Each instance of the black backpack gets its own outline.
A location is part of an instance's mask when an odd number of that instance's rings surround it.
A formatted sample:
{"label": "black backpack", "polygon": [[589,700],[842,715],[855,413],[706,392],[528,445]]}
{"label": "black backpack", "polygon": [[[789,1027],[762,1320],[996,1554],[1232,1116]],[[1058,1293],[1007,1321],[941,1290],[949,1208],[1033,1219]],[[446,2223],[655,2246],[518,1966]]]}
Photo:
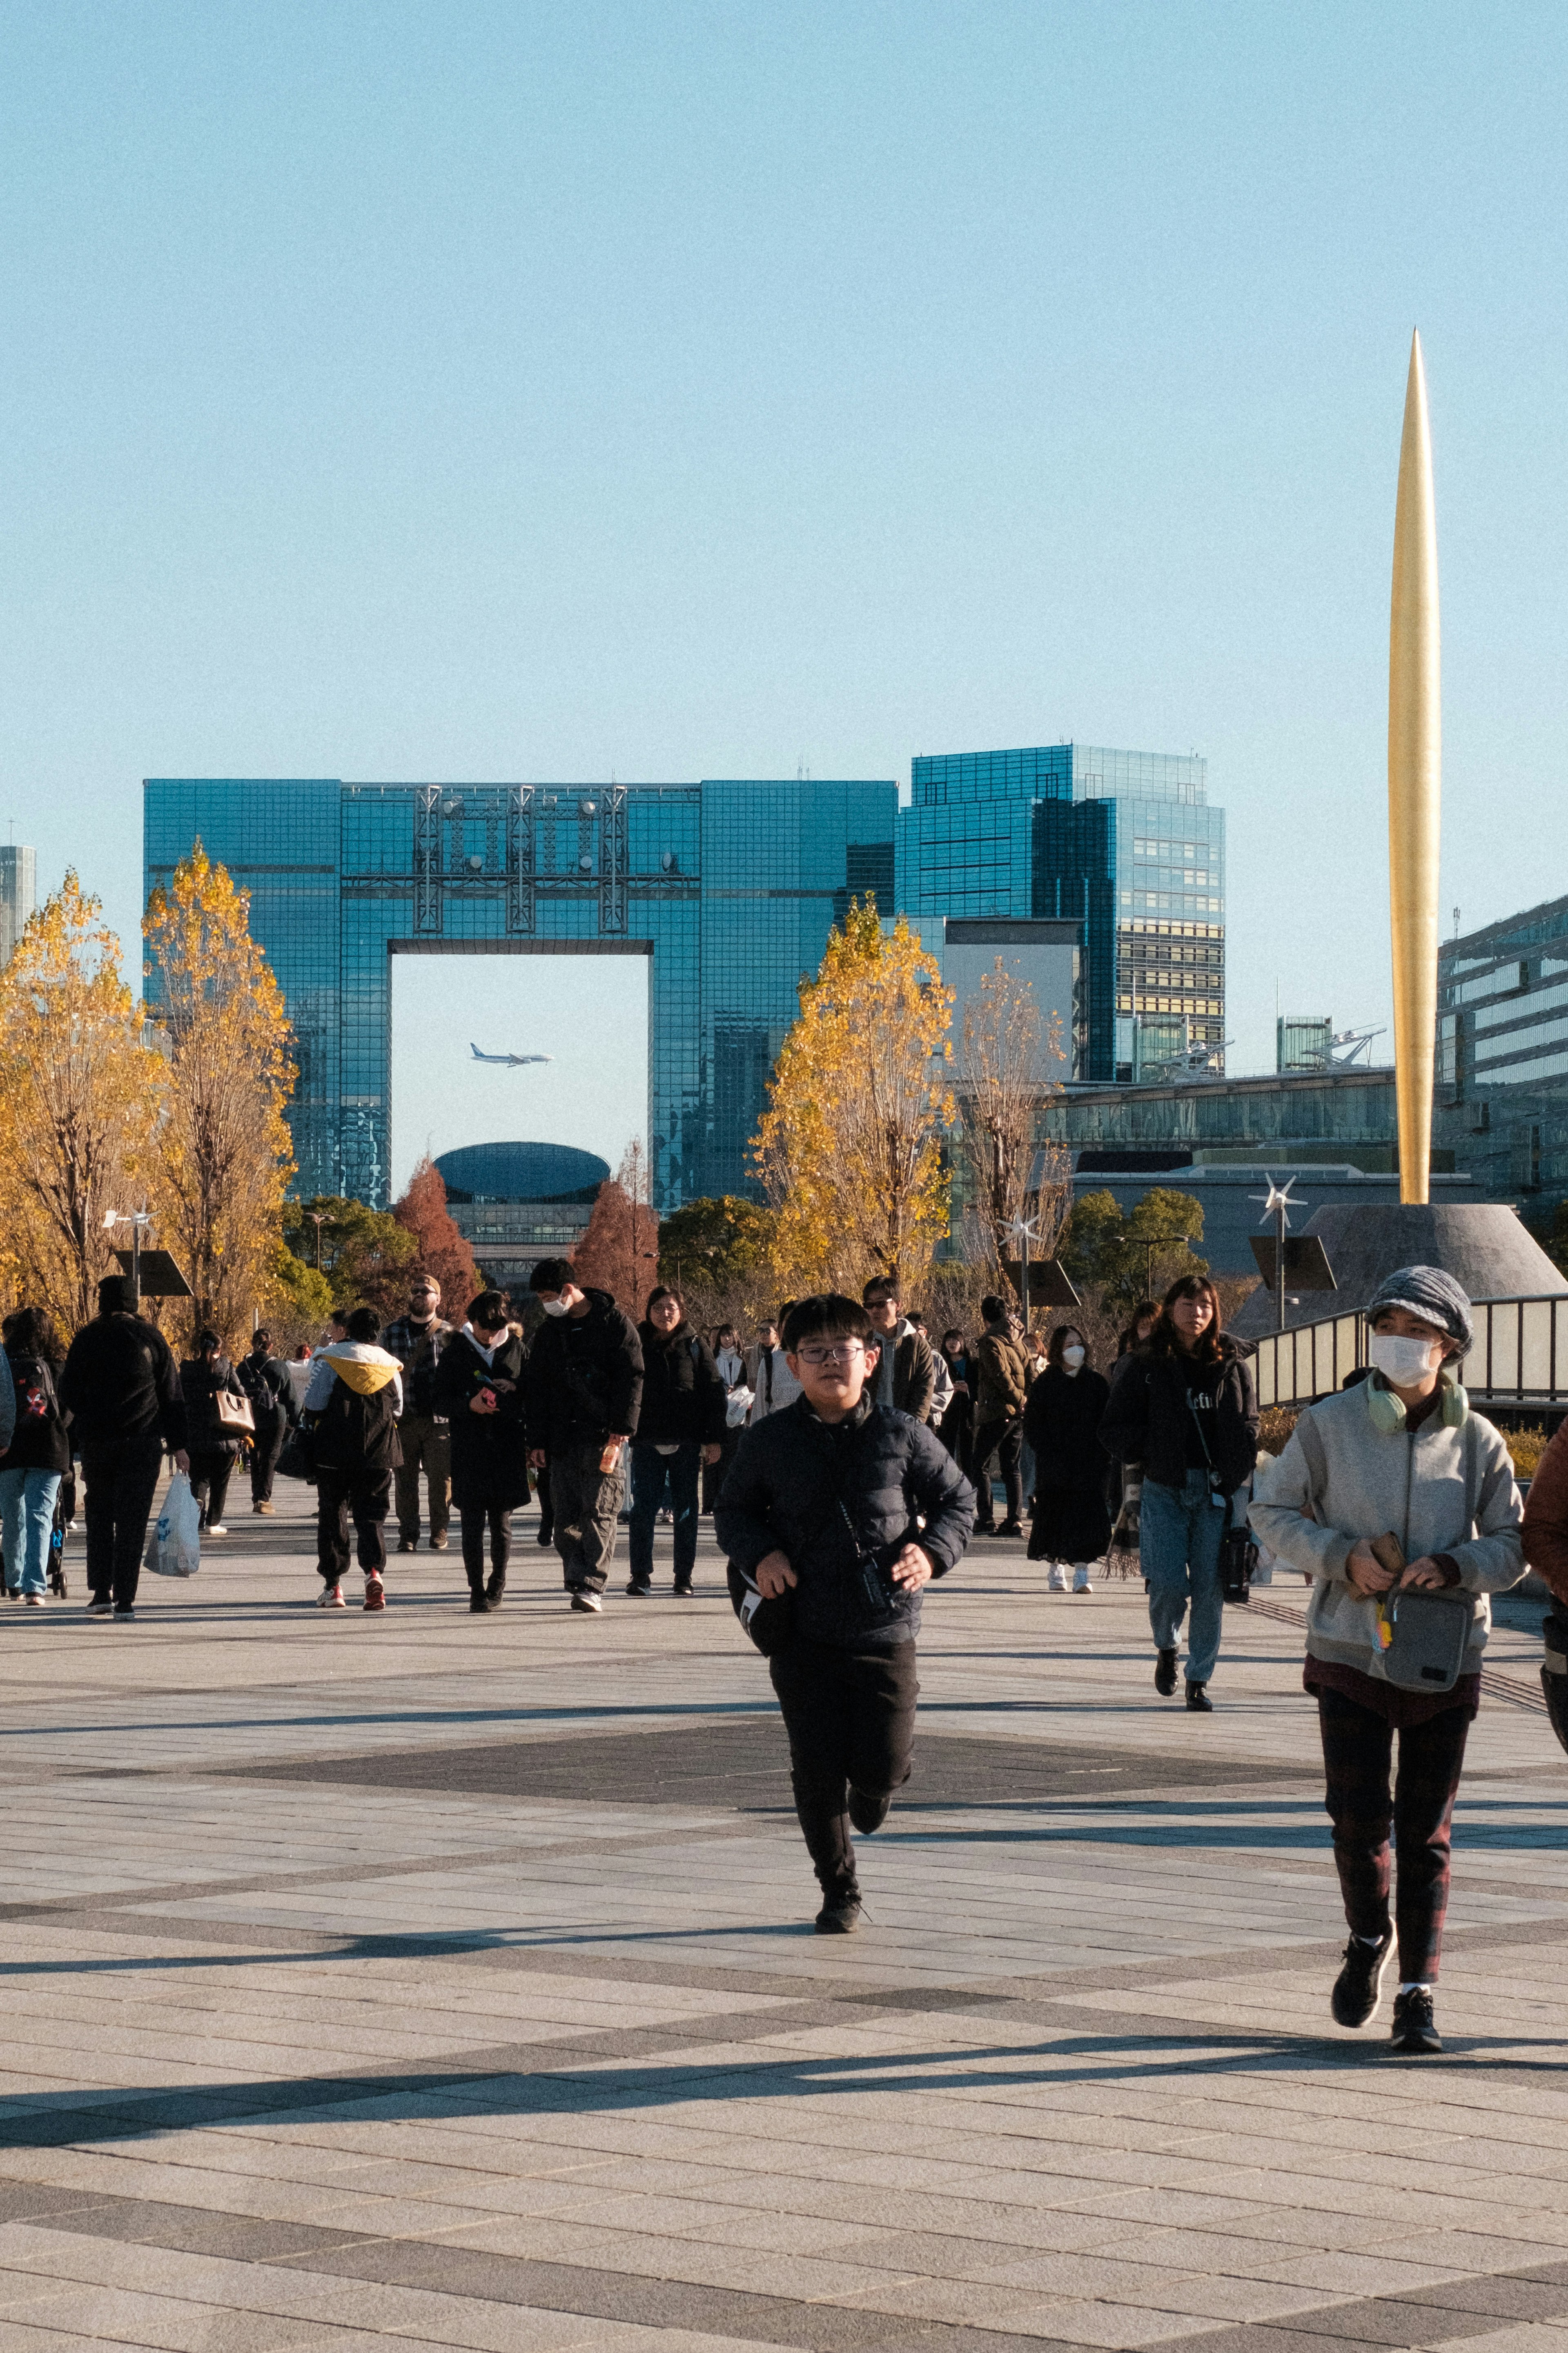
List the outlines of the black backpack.
{"label": "black backpack", "polygon": [[314,1463],[331,1469],[380,1472],[400,1466],[402,1459],[393,1403],[393,1388],[390,1382],[368,1397],[351,1389],[341,1377],[335,1377],[328,1403],[320,1413],[311,1434],[310,1454]]}

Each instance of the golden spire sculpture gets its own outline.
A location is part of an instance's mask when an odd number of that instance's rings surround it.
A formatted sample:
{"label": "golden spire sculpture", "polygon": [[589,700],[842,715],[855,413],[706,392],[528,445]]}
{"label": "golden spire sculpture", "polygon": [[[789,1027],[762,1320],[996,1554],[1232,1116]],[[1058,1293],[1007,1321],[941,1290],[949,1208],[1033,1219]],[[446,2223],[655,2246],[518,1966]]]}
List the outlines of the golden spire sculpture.
{"label": "golden spire sculpture", "polygon": [[1430,430],[1419,332],[1413,336],[1398,479],[1391,600],[1388,765],[1391,919],[1394,1044],[1402,1203],[1428,1203],[1436,1040],[1441,792],[1440,645],[1436,547]]}

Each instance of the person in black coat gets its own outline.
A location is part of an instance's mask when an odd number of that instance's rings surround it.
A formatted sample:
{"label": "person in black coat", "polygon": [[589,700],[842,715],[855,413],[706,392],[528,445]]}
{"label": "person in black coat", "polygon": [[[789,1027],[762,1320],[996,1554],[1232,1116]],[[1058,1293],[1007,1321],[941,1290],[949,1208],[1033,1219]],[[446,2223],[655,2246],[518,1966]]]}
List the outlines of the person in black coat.
{"label": "person in black coat", "polygon": [[69,1464],[69,1447],[57,1390],[64,1356],[45,1311],[24,1306],[4,1319],[4,1347],[15,1394],[16,1416],[9,1445],[0,1458],[0,1512],[7,1596],[41,1608],[47,1599],[52,1524],[62,1478]]}
{"label": "person in black coat", "polygon": [[1155,1689],[1164,1697],[1175,1692],[1179,1631],[1191,1601],[1185,1702],[1191,1711],[1211,1712],[1205,1687],[1217,1661],[1224,1617],[1219,1557],[1224,1533],[1246,1514],[1237,1504],[1256,1466],[1259,1414],[1247,1347],[1223,1333],[1220,1296],[1208,1276],[1181,1278],[1168,1290],[1150,1341],[1119,1359],[1100,1429],[1101,1442],[1118,1461],[1143,1465],[1139,1553],[1148,1588],[1151,1624],[1157,1651]]}
{"label": "person in black coat", "polygon": [[227,1489],[243,1433],[227,1429],[219,1419],[218,1400],[222,1397],[237,1405],[247,1402],[231,1362],[222,1354],[219,1335],[209,1327],[197,1334],[194,1356],[180,1365],[180,1381],[189,1419],[192,1490],[201,1509],[201,1527],[208,1535],[222,1536],[228,1533],[223,1520]]}
{"label": "person in black coat", "polygon": [[768,1656],[788,1736],[795,1807],[825,1900],[815,1923],[821,1933],[847,1933],[858,1926],[861,1906],[850,1825],[868,1835],[882,1825],[894,1792],[910,1774],[921,1588],[961,1559],[973,1525],[975,1494],[938,1438],[922,1424],[865,1394],[879,1352],[865,1309],[842,1294],[822,1294],[797,1303],[784,1321],[784,1348],[803,1396],[746,1431],[717,1503],[714,1531],[741,1583],[771,1602],[789,1599],[789,1637]]}
{"label": "person in black coat", "polygon": [[1068,1590],[1067,1567],[1074,1567],[1073,1591],[1090,1593],[1089,1564],[1104,1556],[1111,1533],[1103,1491],[1108,1460],[1098,1433],[1110,1392],[1106,1379],[1090,1367],[1085,1335],[1070,1324],[1058,1326],[1050,1335],[1045,1368],[1030,1386],[1024,1414],[1024,1434],[1036,1457],[1036,1487],[1028,1557],[1051,1561],[1049,1590]]}
{"label": "person in black coat", "polygon": [[[435,1409],[449,1425],[453,1499],[459,1512],[463,1556],[473,1613],[497,1609],[504,1591],[511,1545],[511,1513],[527,1500],[529,1491],[522,1343],[509,1328],[505,1295],[492,1288],[471,1300],[462,1329],[448,1338],[436,1366],[433,1388]],[[486,1529],[489,1537],[490,1575],[487,1583],[484,1571]]]}
{"label": "person in black coat", "polygon": [[286,1365],[271,1354],[271,1335],[262,1326],[252,1334],[251,1351],[235,1368],[237,1382],[251,1405],[254,1425],[250,1451],[250,1473],[253,1514],[271,1515],[275,1510],[271,1499],[276,1467],[287,1431],[298,1426],[300,1412]]}
{"label": "person in black coat", "polygon": [[535,1336],[526,1370],[531,1463],[548,1470],[554,1536],[571,1608],[589,1613],[600,1612],[625,1491],[626,1450],[637,1432],[645,1370],[637,1331],[607,1292],[577,1284],[569,1260],[545,1260],[534,1266],[529,1283],[547,1319]]}
{"label": "person in black coat", "polygon": [[137,1292],[131,1278],[114,1274],[99,1284],[99,1314],[72,1339],[58,1385],[59,1404],[70,1419],[70,1440],[79,1453],[84,1475],[88,1577],[93,1614],[133,1618],[147,1525],[165,1445],[173,1451],[176,1468],[188,1472],[187,1419],[177,1366],[163,1335],[137,1314]]}
{"label": "person in black coat", "polygon": [[630,1576],[626,1593],[646,1599],[652,1591],[654,1526],[668,1484],[674,1524],[674,1592],[679,1598],[691,1596],[699,1525],[699,1489],[701,1466],[719,1461],[726,1434],[727,1390],[710,1349],[687,1321],[680,1292],[661,1284],[649,1293],[647,1315],[639,1329],[645,1380],[637,1434],[631,1449]]}

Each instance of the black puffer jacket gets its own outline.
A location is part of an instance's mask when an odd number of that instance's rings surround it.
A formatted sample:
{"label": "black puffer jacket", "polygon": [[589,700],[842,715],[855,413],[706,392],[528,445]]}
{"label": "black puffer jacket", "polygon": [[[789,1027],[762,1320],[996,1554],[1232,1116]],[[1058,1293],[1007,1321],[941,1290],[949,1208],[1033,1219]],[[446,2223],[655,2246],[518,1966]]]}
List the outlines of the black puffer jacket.
{"label": "black puffer jacket", "polygon": [[795,1630],[810,1640],[838,1647],[883,1646],[914,1638],[920,1623],[921,1596],[899,1590],[889,1622],[878,1626],[864,1599],[859,1561],[868,1555],[884,1572],[911,1538],[926,1548],[940,1577],[962,1558],[974,1518],[974,1493],[934,1433],[906,1415],[863,1401],[842,1423],[824,1424],[803,1398],[744,1432],[714,1507],[715,1534],[726,1556],[749,1577],[770,1551],[783,1550],[797,1576],[794,1602]]}
{"label": "black puffer jacket", "polygon": [[[529,1493],[521,1342],[511,1333],[494,1349],[489,1365],[467,1332],[455,1333],[446,1343],[436,1366],[433,1391],[436,1412],[449,1422],[453,1496],[460,1510],[494,1506],[511,1509],[526,1502]],[[478,1415],[470,1409],[473,1398],[487,1388],[496,1396],[497,1411]]]}
{"label": "black puffer jacket", "polygon": [[709,1346],[684,1319],[668,1335],[646,1320],[638,1328],[644,1367],[644,1384],[637,1432],[637,1442],[658,1445],[723,1443],[726,1432],[727,1392]]}
{"label": "black puffer jacket", "polygon": [[534,1338],[527,1367],[527,1415],[531,1444],[557,1453],[567,1448],[605,1444],[610,1436],[637,1436],[645,1368],[637,1331],[606,1291],[588,1289],[589,1312],[585,1315],[548,1317]]}
{"label": "black puffer jacket", "polygon": [[[1202,1464],[1201,1449],[1194,1462],[1194,1438],[1199,1421],[1189,1401],[1187,1359],[1144,1345],[1121,1357],[1113,1371],[1110,1398],[1100,1429],[1100,1444],[1120,1462],[1142,1462],[1145,1477],[1163,1485],[1181,1488],[1188,1470]],[[1256,1467],[1259,1413],[1247,1347],[1222,1334],[1218,1356],[1201,1385],[1204,1430],[1214,1466],[1226,1493],[1243,1486]]]}

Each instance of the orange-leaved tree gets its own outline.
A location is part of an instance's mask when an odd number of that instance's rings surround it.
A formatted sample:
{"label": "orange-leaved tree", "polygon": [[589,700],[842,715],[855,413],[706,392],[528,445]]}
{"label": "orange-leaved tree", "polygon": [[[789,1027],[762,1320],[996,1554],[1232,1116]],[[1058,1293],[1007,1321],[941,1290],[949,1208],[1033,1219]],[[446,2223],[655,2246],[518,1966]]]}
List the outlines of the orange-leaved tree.
{"label": "orange-leaved tree", "polygon": [[574,1281],[583,1288],[596,1287],[609,1292],[625,1313],[637,1320],[644,1314],[647,1293],[658,1281],[659,1219],[651,1205],[647,1155],[640,1142],[634,1142],[624,1155],[616,1176],[599,1187],[587,1229],[572,1253]]}
{"label": "orange-leaved tree", "polygon": [[785,1038],[769,1087],[770,1103],[753,1147],[753,1161],[779,1219],[773,1242],[775,1270],[783,1288],[854,1287],[874,1273],[897,1274],[906,1292],[921,1279],[947,1227],[947,1182],[942,1165],[942,1138],[955,1113],[947,1082],[952,993],[942,987],[940,969],[901,917],[885,934],[873,900],[850,902],[843,927],[831,932],[818,975],[800,984],[800,1016]]}
{"label": "orange-leaved tree", "polygon": [[68,1335],[94,1313],[97,1282],[116,1270],[115,1243],[129,1245],[130,1228],[106,1229],[106,1213],[132,1211],[143,1206],[163,1083],[163,1063],[143,1045],[142,1018],[122,972],[120,942],[102,922],[100,901],[84,893],[75,872],[68,871],[62,887],[32,916],[0,978],[0,1203],[9,1289],[27,1303],[43,1306]]}
{"label": "orange-leaved tree", "polygon": [[171,1246],[193,1289],[189,1317],[194,1329],[211,1323],[227,1345],[237,1346],[273,1285],[281,1233],[281,1211],[294,1157],[284,1111],[293,1087],[292,1037],[280,989],[248,924],[248,893],[236,889],[226,869],[210,862],[199,840],[165,884],[153,889],[143,918],[149,1018],[162,1028],[167,1041],[169,1083],[157,1188],[158,1239]]}
{"label": "orange-leaved tree", "polygon": [[416,1248],[409,1262],[408,1272],[421,1271],[440,1283],[443,1314],[461,1324],[469,1300],[481,1287],[472,1251],[449,1213],[445,1180],[427,1155],[418,1162],[405,1190],[390,1212],[396,1222],[415,1237]]}

